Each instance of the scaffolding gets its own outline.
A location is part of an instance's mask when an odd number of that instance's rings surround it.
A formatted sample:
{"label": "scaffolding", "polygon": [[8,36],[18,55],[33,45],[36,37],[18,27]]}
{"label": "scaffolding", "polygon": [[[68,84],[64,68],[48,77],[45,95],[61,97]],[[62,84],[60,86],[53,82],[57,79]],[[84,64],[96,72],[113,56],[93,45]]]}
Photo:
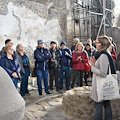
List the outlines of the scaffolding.
{"label": "scaffolding", "polygon": [[[107,28],[111,28],[111,38],[112,36],[113,17],[113,0],[73,0],[73,9],[74,25],[74,38],[77,37],[82,41],[83,40],[91,39],[94,40],[98,37],[101,33],[105,35],[107,34]],[[76,28],[78,28],[79,26],[79,30],[77,32]],[[107,2],[109,2],[109,6],[108,4]]]}

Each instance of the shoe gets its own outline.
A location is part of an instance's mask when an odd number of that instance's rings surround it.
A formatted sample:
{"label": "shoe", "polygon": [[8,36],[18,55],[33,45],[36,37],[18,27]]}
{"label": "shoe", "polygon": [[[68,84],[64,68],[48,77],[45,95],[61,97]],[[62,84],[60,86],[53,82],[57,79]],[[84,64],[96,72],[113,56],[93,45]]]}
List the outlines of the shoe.
{"label": "shoe", "polygon": [[68,87],[66,90],[70,90]]}
{"label": "shoe", "polygon": [[51,94],[48,90],[48,92],[45,93],[49,95]]}
{"label": "shoe", "polygon": [[58,88],[62,90],[64,88]]}
{"label": "shoe", "polygon": [[39,95],[42,95],[42,92],[39,92]]}

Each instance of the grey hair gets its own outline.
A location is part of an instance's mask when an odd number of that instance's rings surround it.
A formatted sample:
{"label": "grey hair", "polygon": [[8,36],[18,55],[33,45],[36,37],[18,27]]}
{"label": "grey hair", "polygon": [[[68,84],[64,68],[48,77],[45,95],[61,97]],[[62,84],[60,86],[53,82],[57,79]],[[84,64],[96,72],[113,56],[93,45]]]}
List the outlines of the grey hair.
{"label": "grey hair", "polygon": [[22,44],[17,44],[16,48],[16,52],[19,52],[19,46]]}
{"label": "grey hair", "polygon": [[75,38],[74,41],[78,41],[79,43],[79,39],[77,38]]}

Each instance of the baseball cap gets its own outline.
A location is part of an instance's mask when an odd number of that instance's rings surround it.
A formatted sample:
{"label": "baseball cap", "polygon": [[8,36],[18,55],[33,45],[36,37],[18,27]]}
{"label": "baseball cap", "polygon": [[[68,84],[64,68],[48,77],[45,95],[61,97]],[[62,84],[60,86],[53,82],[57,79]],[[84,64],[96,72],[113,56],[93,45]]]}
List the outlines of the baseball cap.
{"label": "baseball cap", "polygon": [[41,39],[40,38],[37,42],[37,43],[41,43],[40,44],[45,42]]}

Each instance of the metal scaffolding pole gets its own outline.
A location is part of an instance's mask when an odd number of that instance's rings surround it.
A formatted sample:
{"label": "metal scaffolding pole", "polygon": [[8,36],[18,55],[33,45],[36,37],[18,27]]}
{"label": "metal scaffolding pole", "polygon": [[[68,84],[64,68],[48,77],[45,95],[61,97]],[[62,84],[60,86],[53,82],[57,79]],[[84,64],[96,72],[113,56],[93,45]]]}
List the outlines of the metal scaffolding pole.
{"label": "metal scaffolding pole", "polygon": [[[76,28],[75,26],[78,24],[75,24],[75,18],[77,14],[77,18],[79,23],[79,35],[81,40],[82,38],[82,36],[87,36],[83,38],[87,38],[89,36],[90,39],[92,36],[93,33],[94,38],[99,36],[101,32],[101,31],[103,27],[103,31],[104,35],[108,32],[106,32],[106,27],[110,27],[111,29],[111,37],[112,35],[113,18],[113,0],[110,0],[111,4],[111,6],[109,10],[107,7],[109,5],[106,5],[106,0],[97,0],[99,1],[93,0],[73,0],[74,4],[73,7],[74,11],[73,9],[74,22],[74,36],[76,36]],[[109,11],[111,16],[110,16],[107,14]],[[91,30],[94,31],[95,28],[95,32],[92,33]],[[85,30],[80,30],[83,28]],[[83,24],[81,24],[82,22],[83,19]],[[93,28],[93,29],[91,28],[92,26]],[[82,14],[84,15],[79,15]],[[79,17],[82,16],[84,17]],[[110,21],[109,19],[110,17]]]}
{"label": "metal scaffolding pole", "polygon": [[112,38],[112,33],[113,21],[113,0],[111,0],[111,36]]}
{"label": "metal scaffolding pole", "polygon": [[105,12],[106,8],[106,0],[103,0],[103,20],[104,32],[104,36],[106,33],[106,10]]}
{"label": "metal scaffolding pole", "polygon": [[90,12],[91,6],[91,0],[89,0],[89,37],[91,40],[91,10]]}
{"label": "metal scaffolding pole", "polygon": [[75,27],[76,29],[75,24],[75,0],[73,0],[73,10],[74,22],[74,39],[76,36],[76,32]]}

